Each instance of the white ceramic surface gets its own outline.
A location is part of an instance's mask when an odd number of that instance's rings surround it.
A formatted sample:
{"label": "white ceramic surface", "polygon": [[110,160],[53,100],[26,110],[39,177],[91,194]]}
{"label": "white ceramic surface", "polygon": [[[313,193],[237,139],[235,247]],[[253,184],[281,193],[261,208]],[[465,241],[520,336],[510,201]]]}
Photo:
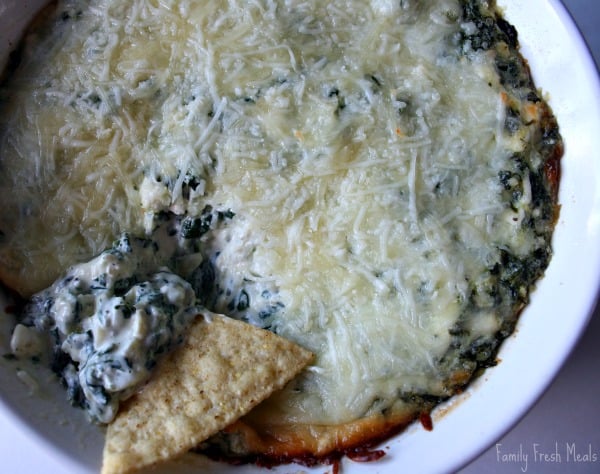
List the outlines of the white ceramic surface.
{"label": "white ceramic surface", "polygon": [[[518,27],[524,54],[528,58],[537,83],[547,95],[561,126],[566,145],[560,196],[562,208],[554,240],[555,255],[528,308],[523,314],[516,334],[505,343],[499,355],[502,362],[474,384],[468,392],[437,412],[434,431],[428,433],[417,426],[383,445],[389,454],[378,463],[362,464],[344,462],[343,474],[408,472],[415,473],[453,472],[476,456],[510,428],[538,398],[554,377],[585,327],[594,305],[600,283],[600,135],[600,89],[595,68],[575,27],[558,0],[498,0],[506,9],[506,17]],[[30,393],[30,388],[16,375],[14,364],[0,359],[0,439],[11,440],[11,447],[0,445],[0,453],[7,473],[93,473],[99,470],[102,434],[85,423],[80,413],[68,407],[60,390],[41,381],[41,395]],[[43,1],[4,0],[0,6],[0,51],[5,52],[16,41],[22,23]],[[211,464],[208,472],[235,473],[264,472],[252,467],[233,468]],[[284,466],[270,472],[289,474],[299,472],[324,473],[326,468],[307,469],[295,466]],[[6,353],[8,323],[0,326],[0,353]],[[189,472],[189,467],[183,463],[179,470]]]}

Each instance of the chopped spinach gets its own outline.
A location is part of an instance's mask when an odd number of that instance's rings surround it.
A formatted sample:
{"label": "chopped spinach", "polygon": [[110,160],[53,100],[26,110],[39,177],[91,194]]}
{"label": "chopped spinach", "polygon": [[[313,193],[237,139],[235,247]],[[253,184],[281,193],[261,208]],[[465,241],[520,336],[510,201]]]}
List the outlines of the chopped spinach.
{"label": "chopped spinach", "polygon": [[215,270],[214,266],[210,260],[206,259],[193,271],[190,281],[195,292],[202,303],[206,305],[207,303],[207,297],[212,293],[215,286]]}
{"label": "chopped spinach", "polygon": [[181,225],[181,234],[184,239],[193,239],[198,238],[205,234],[210,229],[212,218],[212,214],[203,214],[202,216],[193,218],[189,217],[184,218]]}
{"label": "chopped spinach", "polygon": [[468,46],[471,50],[487,50],[492,48],[500,41],[504,42],[513,48],[517,48],[518,40],[516,29],[510,24],[503,19],[498,17],[494,14],[483,11],[481,2],[476,0],[461,0],[462,8],[462,16],[464,21],[475,25],[475,33],[467,33],[463,32],[461,40],[463,44]]}
{"label": "chopped spinach", "polygon": [[127,277],[120,279],[114,282],[113,287],[113,292],[115,296],[123,296],[133,286],[138,283],[138,278],[135,274]]}
{"label": "chopped spinach", "polygon": [[239,311],[245,311],[250,305],[250,298],[248,294],[245,290],[241,290],[241,291],[238,297],[237,302],[236,309]]}
{"label": "chopped spinach", "polygon": [[522,127],[522,120],[519,112],[511,107],[507,107],[505,120],[504,123],[504,129],[510,134],[514,134],[519,131]]}

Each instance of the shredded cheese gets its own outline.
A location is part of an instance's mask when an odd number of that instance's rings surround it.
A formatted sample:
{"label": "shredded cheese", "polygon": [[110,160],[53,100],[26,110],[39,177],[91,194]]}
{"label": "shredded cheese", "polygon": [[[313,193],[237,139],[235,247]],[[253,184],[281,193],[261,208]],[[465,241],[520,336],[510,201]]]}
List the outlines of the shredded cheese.
{"label": "shredded cheese", "polygon": [[[490,81],[495,68],[482,51],[467,62],[450,40],[460,27],[460,7],[457,1],[430,2],[352,1],[284,1],[98,0],[91,4],[70,0],[58,3],[59,18],[39,45],[28,50],[0,118],[2,158],[1,189],[5,202],[0,228],[5,234],[0,251],[0,264],[17,273],[16,284],[25,295],[45,287],[69,266],[99,253],[121,232],[143,233],[155,212],[198,215],[207,204],[235,211],[235,219],[206,245],[222,292],[214,294],[214,308],[268,327],[317,353],[315,365],[306,373],[302,390],[289,389],[280,400],[287,420],[337,424],[368,414],[373,407],[394,403],[402,393],[445,394],[438,363],[451,345],[450,331],[467,310],[470,280],[498,260],[496,249],[523,238],[501,196],[498,174],[524,141],[508,140],[504,127],[506,108]],[[473,327],[478,334],[497,329],[497,321],[488,315]],[[231,300],[243,288],[250,307],[233,312]],[[531,186],[526,178],[522,206],[531,202]],[[258,314],[266,303],[274,308],[267,316]]]}

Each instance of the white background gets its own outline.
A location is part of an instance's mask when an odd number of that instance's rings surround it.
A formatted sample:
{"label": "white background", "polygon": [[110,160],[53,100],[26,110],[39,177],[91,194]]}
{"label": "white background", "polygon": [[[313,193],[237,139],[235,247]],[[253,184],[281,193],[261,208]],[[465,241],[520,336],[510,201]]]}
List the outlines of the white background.
{"label": "white background", "polygon": [[[589,326],[575,350],[549,389],[521,422],[476,460],[462,470],[459,474],[478,474],[547,473],[600,474],[600,371],[598,365],[600,361],[600,307],[597,307]],[[598,65],[600,64],[600,0],[563,0],[583,34]],[[590,451],[597,456],[597,460],[574,462],[572,457],[567,458],[567,444],[583,455]],[[545,459],[540,455],[535,458],[535,451],[551,455],[558,451],[559,455]]]}

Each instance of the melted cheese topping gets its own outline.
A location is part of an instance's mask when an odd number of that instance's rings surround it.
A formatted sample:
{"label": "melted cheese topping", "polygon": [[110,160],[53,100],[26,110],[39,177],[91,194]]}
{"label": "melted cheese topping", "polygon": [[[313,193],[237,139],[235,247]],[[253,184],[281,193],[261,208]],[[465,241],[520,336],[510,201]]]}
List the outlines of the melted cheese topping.
{"label": "melted cheese topping", "polygon": [[274,401],[288,422],[342,423],[390,406],[407,394],[448,395],[447,381],[457,366],[440,363],[452,347],[452,331],[460,323],[472,340],[494,334],[503,323],[490,302],[472,303],[473,288],[485,288],[490,269],[501,260],[501,249],[523,256],[540,244],[520,223],[530,207],[527,176],[513,184],[524,188],[517,201],[505,199],[499,175],[529,139],[525,132],[508,134],[505,127],[506,105],[492,59],[485,51],[471,50],[456,39],[475,27],[462,21],[459,1],[277,1],[99,0],[62,2],[56,25],[39,33],[44,42],[28,49],[2,115],[2,194],[8,198],[0,223],[4,235],[0,255],[4,268],[27,268],[35,277],[18,282],[24,295],[41,289],[72,264],[101,252],[122,231],[149,232],[154,212],[198,215],[207,204],[236,212],[231,222],[204,242],[212,282],[204,286],[208,307],[271,329],[317,353],[316,364]]}

